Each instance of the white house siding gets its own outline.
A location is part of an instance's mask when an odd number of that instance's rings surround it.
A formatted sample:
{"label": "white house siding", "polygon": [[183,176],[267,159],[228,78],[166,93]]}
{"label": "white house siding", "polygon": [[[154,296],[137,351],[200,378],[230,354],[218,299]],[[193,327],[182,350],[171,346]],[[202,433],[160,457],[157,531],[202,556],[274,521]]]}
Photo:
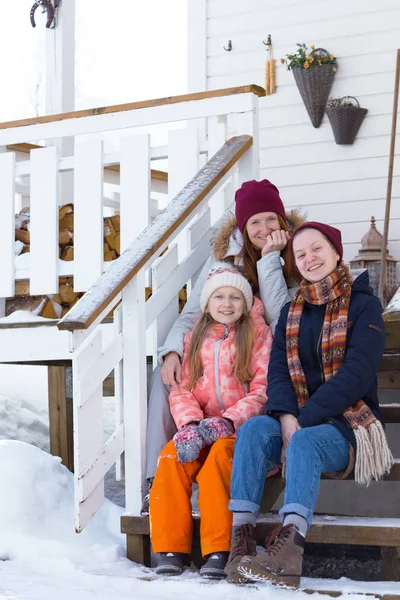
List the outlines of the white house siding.
{"label": "white house siding", "polygon": [[[252,83],[264,86],[265,61],[268,55],[262,42],[271,33],[276,64],[277,93],[260,100],[261,175],[277,184],[287,207],[302,207],[309,219],[322,220],[339,227],[343,233],[346,261],[357,253],[362,235],[368,230],[370,218],[373,214],[382,233],[385,206],[394,87],[396,50],[400,45],[400,0],[189,0],[203,5],[207,33],[206,56],[197,53],[196,61],[189,59],[193,90],[196,69],[202,60],[206,63],[207,90]],[[355,142],[352,146],[339,146],[335,144],[332,131],[326,114],[318,130],[313,127],[297,90],[292,73],[279,63],[279,58],[294,51],[297,41],[324,47],[337,56],[339,66],[331,92],[333,96],[354,95],[368,111]],[[400,261],[400,125],[399,121],[393,188],[389,241],[390,252]],[[189,19],[189,39],[199,26],[199,12],[196,21]],[[223,48],[232,39],[233,50],[227,53]]]}

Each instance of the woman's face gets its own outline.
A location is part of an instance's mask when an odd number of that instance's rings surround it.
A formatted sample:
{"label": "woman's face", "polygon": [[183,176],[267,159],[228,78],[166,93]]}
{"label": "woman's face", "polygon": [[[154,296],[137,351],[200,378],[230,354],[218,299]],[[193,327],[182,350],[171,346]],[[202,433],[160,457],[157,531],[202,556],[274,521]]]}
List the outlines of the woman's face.
{"label": "woman's face", "polygon": [[281,229],[277,214],[273,212],[261,212],[263,213],[258,213],[251,216],[246,223],[245,227],[250,241],[257,249],[262,250],[266,244],[268,236],[273,232]]}
{"label": "woman's face", "polygon": [[336,269],[339,258],[338,254],[326,237],[319,231],[315,229],[305,229],[295,236],[293,243],[293,253],[296,265],[303,278],[312,283],[320,281],[329,275]]}

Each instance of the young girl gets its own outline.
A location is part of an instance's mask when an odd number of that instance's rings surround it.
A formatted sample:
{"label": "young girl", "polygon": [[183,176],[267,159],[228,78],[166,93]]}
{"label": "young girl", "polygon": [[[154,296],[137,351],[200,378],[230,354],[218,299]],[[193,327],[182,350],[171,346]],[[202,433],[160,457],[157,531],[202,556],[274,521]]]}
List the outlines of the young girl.
{"label": "young girl", "polygon": [[[390,471],[393,460],[383,429],[377,394],[377,373],[385,345],[385,338],[381,304],[370,288],[366,270],[353,279],[342,259],[343,251],[340,231],[323,223],[309,222],[302,225],[294,231],[290,244],[296,265],[303,279],[297,294],[283,309],[276,329],[268,375],[268,400],[267,415],[247,422],[240,431],[236,442],[232,476],[230,508],[233,512],[232,548],[226,571],[229,581],[239,583],[249,580],[265,580],[297,587],[300,582],[305,535],[311,523],[319,488],[321,474],[328,472],[334,477],[345,478],[354,470],[355,482],[367,485]],[[254,530],[262,496],[268,461],[276,465],[284,463],[286,474],[286,485],[284,505],[280,512],[283,522],[268,538],[265,552],[256,556]]]}
{"label": "young girl", "polygon": [[230,547],[231,514],[228,508],[233,451],[236,432],[247,419],[263,413],[266,396],[267,371],[273,335],[263,319],[264,311],[261,301],[253,296],[250,284],[234,267],[222,263],[208,277],[203,287],[200,299],[201,316],[193,331],[185,335],[182,382],[170,392],[170,407],[178,431],[160,454],[156,473],[150,494],[150,522],[153,551],[161,554],[156,573],[167,575],[179,575],[189,560],[192,541],[192,513],[190,501],[193,481],[197,481],[199,487],[200,531],[202,553],[206,561],[199,574],[206,577],[223,577]]}

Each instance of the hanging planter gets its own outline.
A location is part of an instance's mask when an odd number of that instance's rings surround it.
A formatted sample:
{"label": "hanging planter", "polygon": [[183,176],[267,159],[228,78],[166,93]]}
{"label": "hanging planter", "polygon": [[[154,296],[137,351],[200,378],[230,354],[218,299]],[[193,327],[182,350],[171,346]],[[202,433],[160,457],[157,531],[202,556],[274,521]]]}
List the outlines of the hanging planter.
{"label": "hanging planter", "polygon": [[362,122],[367,114],[368,110],[360,107],[358,100],[352,96],[345,96],[341,98],[333,98],[329,100],[326,108],[326,112],[332,127],[336,144],[353,144]]}
{"label": "hanging planter", "polygon": [[297,52],[291,55],[286,55],[284,59],[281,59],[281,63],[286,65],[288,70],[292,70],[298,88],[312,123],[316,129],[320,126],[324,113],[335,73],[337,69],[337,63],[335,57],[326,50],[322,48],[316,48],[312,45],[309,53],[306,44],[297,44],[298,48]]}

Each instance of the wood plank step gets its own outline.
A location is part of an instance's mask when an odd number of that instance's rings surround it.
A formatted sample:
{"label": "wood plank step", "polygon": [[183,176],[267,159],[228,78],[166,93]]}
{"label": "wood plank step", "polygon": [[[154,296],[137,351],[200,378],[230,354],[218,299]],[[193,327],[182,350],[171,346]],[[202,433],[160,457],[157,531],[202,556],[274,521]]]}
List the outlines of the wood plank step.
{"label": "wood plank step", "polygon": [[390,404],[381,404],[380,406],[384,419],[385,423],[400,423],[400,403],[392,403]]}
{"label": "wood plank step", "polygon": [[[307,534],[307,541],[312,543],[335,544],[346,544],[393,547],[400,546],[400,519],[390,518],[371,518],[349,517],[315,516],[312,525]],[[139,535],[150,535],[149,517],[138,517],[126,515],[121,516],[121,532],[126,534]],[[263,543],[266,537],[280,522],[279,514],[268,513],[259,517],[256,530],[258,542]],[[199,534],[200,517],[193,517],[194,536]]]}
{"label": "wood plank step", "polygon": [[[380,482],[381,484],[388,481],[392,482],[396,482],[400,481],[400,459],[395,459],[394,463],[391,470],[390,474],[388,475]],[[345,480],[333,479],[327,476],[322,475],[321,479],[326,480],[332,481],[336,481],[340,483],[340,481],[345,481],[354,480],[354,472]]]}

